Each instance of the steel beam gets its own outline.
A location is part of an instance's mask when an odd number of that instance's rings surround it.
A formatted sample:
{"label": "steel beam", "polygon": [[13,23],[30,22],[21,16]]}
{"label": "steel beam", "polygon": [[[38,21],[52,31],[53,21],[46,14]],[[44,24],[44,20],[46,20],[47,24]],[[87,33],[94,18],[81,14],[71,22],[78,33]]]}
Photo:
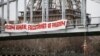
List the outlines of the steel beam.
{"label": "steel beam", "polygon": [[10,13],[10,5],[9,0],[7,0],[7,23],[9,23],[9,19]]}
{"label": "steel beam", "polygon": [[85,28],[86,26],[86,0],[82,0],[81,5],[81,21],[83,24]]}
{"label": "steel beam", "polygon": [[45,1],[46,9],[46,22],[48,22],[49,16],[49,0],[47,0]]}
{"label": "steel beam", "polygon": [[[3,22],[4,16],[4,6],[2,6],[2,13],[1,24],[1,33],[2,31],[4,28],[3,29],[4,24],[4,20]],[[2,4],[4,1],[5,0],[1,0]]]}
{"label": "steel beam", "polygon": [[24,21],[23,21],[25,24],[26,20],[26,0],[24,0]]}
{"label": "steel beam", "polygon": [[33,21],[33,6],[34,0],[30,0],[31,3],[30,8],[30,23],[34,22]]}
{"label": "steel beam", "polygon": [[16,0],[16,19],[15,23],[18,23],[18,0]]}
{"label": "steel beam", "polygon": [[[0,7],[4,5],[7,5],[7,2],[2,2],[4,3],[0,3]],[[17,1],[15,0],[9,0],[9,3]]]}
{"label": "steel beam", "polygon": [[45,6],[44,1],[46,0],[42,0],[42,22],[46,21],[45,20]]}
{"label": "steel beam", "polygon": [[65,12],[66,14],[65,7],[65,0],[60,1],[62,2],[62,19],[65,19],[65,14],[66,16]]}

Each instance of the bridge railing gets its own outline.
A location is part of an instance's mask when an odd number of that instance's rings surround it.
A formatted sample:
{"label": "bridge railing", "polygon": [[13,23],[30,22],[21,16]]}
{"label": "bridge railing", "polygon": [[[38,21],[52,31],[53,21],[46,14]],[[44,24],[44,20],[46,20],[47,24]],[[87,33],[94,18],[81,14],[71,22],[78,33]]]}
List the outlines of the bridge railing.
{"label": "bridge railing", "polygon": [[[100,23],[100,17],[90,17],[89,21],[88,18],[86,21],[88,26],[89,25],[99,25]],[[84,25],[81,19],[77,19],[73,20],[68,20],[68,26],[72,26],[73,25],[77,27],[78,26],[84,26]]]}
{"label": "bridge railing", "polygon": [[100,17],[91,17],[91,24],[100,24]]}

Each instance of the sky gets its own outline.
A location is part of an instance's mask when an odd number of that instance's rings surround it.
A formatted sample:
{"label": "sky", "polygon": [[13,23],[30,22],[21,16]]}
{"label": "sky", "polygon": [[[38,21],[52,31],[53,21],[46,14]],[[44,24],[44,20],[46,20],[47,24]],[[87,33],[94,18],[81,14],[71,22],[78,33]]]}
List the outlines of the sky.
{"label": "sky", "polygon": [[100,18],[100,3],[97,3],[91,0],[87,0],[87,13],[90,13],[92,17],[98,17],[99,16]]}
{"label": "sky", "polygon": [[[87,0],[87,14],[88,12],[91,16],[92,17],[100,17],[100,3],[97,3],[93,1],[89,0]],[[16,12],[15,8],[16,10],[15,6],[15,2],[14,2],[10,4],[11,8],[10,6],[10,20],[15,20],[16,16],[15,17],[16,13],[15,10]],[[23,1],[25,0],[19,0],[18,5],[18,9],[19,7],[18,11],[23,11],[24,9],[24,2]],[[5,16],[4,14],[6,20],[7,16],[7,8],[6,7],[8,6],[5,6],[4,11],[5,9]],[[1,7],[0,9],[0,17],[1,15]],[[97,19],[96,21],[98,21]],[[20,15],[20,14],[19,13],[19,15]]]}
{"label": "sky", "polygon": [[[97,3],[93,1],[89,0],[87,0],[87,13],[89,13],[91,17],[100,17],[100,3]],[[100,18],[92,18],[91,23],[92,24],[96,24],[100,23]]]}

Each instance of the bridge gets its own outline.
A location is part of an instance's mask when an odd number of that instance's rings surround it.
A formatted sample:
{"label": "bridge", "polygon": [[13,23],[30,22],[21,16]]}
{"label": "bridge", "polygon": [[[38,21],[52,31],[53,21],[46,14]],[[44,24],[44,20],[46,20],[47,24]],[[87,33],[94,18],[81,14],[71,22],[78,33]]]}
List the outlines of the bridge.
{"label": "bridge", "polygon": [[[24,2],[24,11],[21,12],[21,16],[18,16],[19,13],[18,8],[18,1],[20,0],[9,0],[5,1],[1,0],[0,3],[0,7],[2,10],[1,24],[0,28],[1,26],[1,28],[0,32],[1,30],[0,37],[18,36],[22,36],[33,35],[38,35],[51,34],[70,33],[79,33],[83,32],[83,33],[88,31],[88,32],[92,33],[90,32],[98,32],[100,31],[99,27],[100,29],[100,22],[96,23],[91,23],[91,21],[88,25],[87,20],[87,19],[86,15],[87,17],[86,8],[86,3],[85,5],[86,1],[84,0],[82,0],[81,4],[79,0],[75,1],[77,0],[70,1],[62,0],[58,2],[59,4],[57,5],[57,2],[54,2],[57,0],[53,1],[53,0],[50,2],[49,0],[44,1],[46,0],[41,1],[37,0],[29,0],[27,4],[26,0]],[[10,20],[10,16],[9,12],[10,14],[10,8],[9,10],[10,6],[8,6],[12,3],[15,2],[16,2],[16,6],[15,4],[16,10],[15,9],[16,13],[16,21],[12,22],[15,24],[18,24],[21,19],[20,19],[22,16],[23,20],[22,18],[23,22],[22,20],[23,23],[26,22],[28,17],[30,18],[29,23],[33,23],[37,22],[33,20],[37,18],[35,17],[39,15],[36,14],[36,16],[33,11],[37,11],[37,14],[40,9],[41,13],[40,17],[41,21],[39,22],[48,22],[51,15],[49,11],[50,9],[51,11],[50,7],[51,8],[54,10],[59,10],[61,11],[59,15],[59,13],[57,14],[55,14],[53,15],[62,16],[58,18],[63,19],[67,19],[68,21],[68,25],[67,23],[66,29],[54,31],[46,31],[34,33],[33,31],[33,33],[27,32],[17,32],[19,33],[5,32],[4,29],[5,31],[4,27],[4,23],[6,20],[6,23],[10,23],[9,18]],[[4,6],[7,5],[7,19],[4,19]],[[67,11],[68,9],[76,11],[76,10],[80,10],[78,12],[74,12],[78,14],[73,14],[73,11],[72,13]],[[97,19],[100,20],[100,18],[93,17],[89,19],[92,21],[93,19]],[[76,7],[74,10],[73,6],[77,6]],[[72,19],[71,20],[69,19],[75,17],[73,18],[76,18],[72,20]],[[67,6],[69,6],[69,8],[64,8]],[[69,4],[65,4],[68,2],[70,2]],[[54,7],[57,6],[58,6],[59,7]],[[67,14],[68,17],[66,17]],[[49,3],[47,2],[49,1]],[[29,12],[29,16],[28,14]],[[67,18],[69,17],[71,18]],[[80,5],[82,6],[79,6]]]}
{"label": "bridge", "polygon": [[[1,11],[0,20],[0,56],[36,56],[83,56],[84,53],[84,56],[90,56],[88,55],[96,56],[100,56],[99,53],[98,49],[94,48],[95,47],[99,47],[100,41],[100,40],[98,40],[100,36],[100,17],[88,17],[91,16],[87,13],[86,12],[86,0],[25,0],[23,1],[24,3],[24,11],[18,11],[19,7],[21,4],[19,6],[19,2],[22,0],[0,0],[0,7]],[[49,30],[45,31],[42,30],[38,32],[29,32],[25,31],[19,32],[8,32],[6,31],[7,25],[14,25],[23,24],[24,26],[29,25],[37,26],[38,24],[47,23],[47,24],[49,23],[51,24],[55,22],[57,22],[60,20],[67,20],[67,22],[63,21],[64,26],[62,28],[64,29],[54,30],[54,29],[50,31]],[[15,3],[15,21],[10,21],[11,13],[10,15],[11,9],[10,11],[11,5],[10,7],[11,3]],[[7,14],[7,18],[5,18],[5,14]],[[13,28],[17,26],[11,26]],[[6,8],[8,10],[3,10]],[[87,46],[89,48],[86,50]],[[97,20],[96,21],[96,22],[93,21]],[[95,45],[93,44],[96,43]],[[44,27],[43,25],[42,27]],[[25,24],[27,25],[24,25]],[[9,30],[9,27],[8,28]]]}

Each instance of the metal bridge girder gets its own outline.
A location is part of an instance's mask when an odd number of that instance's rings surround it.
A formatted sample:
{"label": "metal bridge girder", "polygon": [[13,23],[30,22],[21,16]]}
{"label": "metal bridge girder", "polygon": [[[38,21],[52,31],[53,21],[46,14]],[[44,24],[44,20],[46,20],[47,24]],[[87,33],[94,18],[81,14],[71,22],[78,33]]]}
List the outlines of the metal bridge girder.
{"label": "metal bridge girder", "polygon": [[[0,7],[4,6],[2,5],[7,5],[7,1],[3,3],[0,2]],[[10,0],[9,3],[17,1],[15,0]]]}

